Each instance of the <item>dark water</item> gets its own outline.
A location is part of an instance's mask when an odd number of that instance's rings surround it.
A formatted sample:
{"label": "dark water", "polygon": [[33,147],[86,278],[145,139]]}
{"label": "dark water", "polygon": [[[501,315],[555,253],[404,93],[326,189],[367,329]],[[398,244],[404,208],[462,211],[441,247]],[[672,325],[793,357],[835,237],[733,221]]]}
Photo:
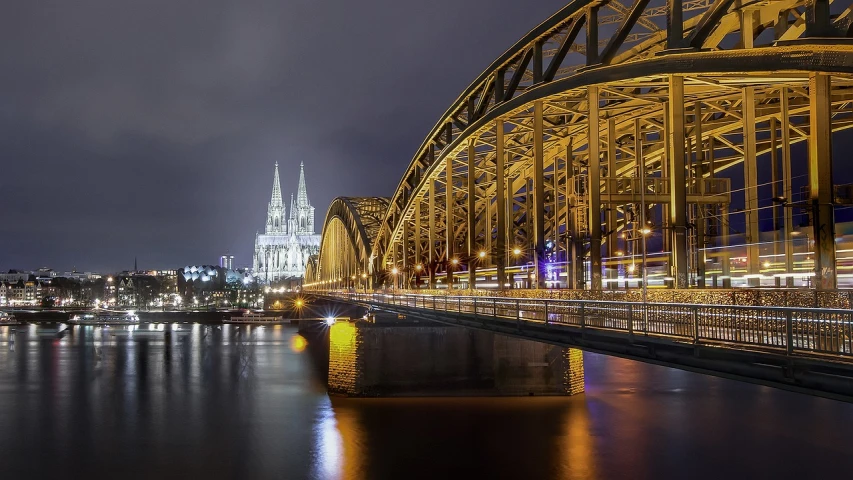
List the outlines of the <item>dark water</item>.
{"label": "dark water", "polygon": [[435,478],[849,478],[853,469],[853,405],[597,355],[585,355],[587,394],[570,398],[334,400],[326,396],[316,363],[319,341],[303,347],[292,327],[222,327],[186,324],[169,338],[146,324],[131,336],[113,327],[114,336],[97,327],[77,327],[59,336],[51,332],[56,326],[0,327],[0,478],[343,478],[370,479]]}

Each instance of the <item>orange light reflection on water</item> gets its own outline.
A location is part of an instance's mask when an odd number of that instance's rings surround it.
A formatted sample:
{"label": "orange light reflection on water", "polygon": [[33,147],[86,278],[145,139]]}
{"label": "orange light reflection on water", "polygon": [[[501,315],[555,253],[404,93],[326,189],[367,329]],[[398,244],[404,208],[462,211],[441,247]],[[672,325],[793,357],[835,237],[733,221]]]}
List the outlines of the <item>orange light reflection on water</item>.
{"label": "orange light reflection on water", "polygon": [[292,351],[296,353],[300,353],[304,351],[308,345],[308,341],[302,336],[297,334],[292,337],[290,343],[290,347]]}

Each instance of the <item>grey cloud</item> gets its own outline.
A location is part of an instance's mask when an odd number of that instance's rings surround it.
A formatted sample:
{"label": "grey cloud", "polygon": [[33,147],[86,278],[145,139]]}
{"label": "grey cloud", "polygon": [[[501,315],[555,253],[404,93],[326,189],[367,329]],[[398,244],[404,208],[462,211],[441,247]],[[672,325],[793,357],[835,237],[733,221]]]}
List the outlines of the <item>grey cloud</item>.
{"label": "grey cloud", "polygon": [[390,195],[423,136],[447,106],[483,68],[521,36],[565,3],[555,0],[530,3],[487,0],[381,1],[77,0],[14,0],[5,3],[0,26],[0,182],[6,202],[0,227],[0,269],[48,264],[58,268],[125,268],[133,256],[145,257],[147,266],[166,267],[192,262],[212,262],[227,249],[247,262],[255,230],[262,227],[273,161],[281,162],[284,190],[295,189],[299,160],[305,160],[310,196],[321,218],[332,198],[339,194]]}

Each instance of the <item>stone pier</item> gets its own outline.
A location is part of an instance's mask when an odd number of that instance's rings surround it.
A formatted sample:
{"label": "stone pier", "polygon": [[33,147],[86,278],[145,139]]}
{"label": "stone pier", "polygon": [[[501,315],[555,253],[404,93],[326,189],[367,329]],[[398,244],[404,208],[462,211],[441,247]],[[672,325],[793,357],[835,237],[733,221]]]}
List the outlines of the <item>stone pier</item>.
{"label": "stone pier", "polygon": [[329,328],[329,366],[328,389],[329,393],[357,397],[390,396],[471,395],[573,395],[585,391],[582,351],[465,328],[428,323],[389,322],[385,323],[354,322],[338,322]]}

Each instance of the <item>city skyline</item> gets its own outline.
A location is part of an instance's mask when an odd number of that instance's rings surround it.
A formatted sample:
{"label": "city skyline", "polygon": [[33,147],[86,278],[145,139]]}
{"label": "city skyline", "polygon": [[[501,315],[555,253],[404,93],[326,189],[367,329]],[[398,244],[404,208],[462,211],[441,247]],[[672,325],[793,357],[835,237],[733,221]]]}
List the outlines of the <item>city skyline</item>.
{"label": "city skyline", "polygon": [[853,469],[848,427],[853,420],[853,169],[847,167],[853,130],[853,0],[543,0],[539,2],[465,1],[202,1],[12,0],[0,21],[0,306],[0,452],[0,478],[400,479],[405,478],[834,478]]}
{"label": "city skyline", "polygon": [[[565,4],[558,0],[490,8],[487,0],[461,2],[442,0],[422,5],[400,2],[242,5],[236,10],[219,1],[208,2],[203,12],[188,5],[169,4],[165,18],[158,3],[120,5],[99,0],[72,5],[23,2],[11,8],[0,32],[3,70],[14,74],[0,78],[0,125],[6,133],[0,140],[0,155],[5,169],[0,181],[6,202],[0,232],[0,269],[49,267],[59,269],[118,271],[130,268],[135,256],[141,265],[164,268],[194,263],[215,263],[222,253],[234,254],[238,265],[251,265],[254,232],[264,223],[270,165],[277,161],[284,172],[295,172],[302,160],[316,172],[311,200],[317,209],[318,234],[331,199],[339,195],[391,195],[427,129],[476,74],[530,28]],[[464,19],[476,16],[482,20],[472,25]],[[453,62],[447,62],[447,51],[454,49]],[[328,52],[338,52],[330,63]]]}

